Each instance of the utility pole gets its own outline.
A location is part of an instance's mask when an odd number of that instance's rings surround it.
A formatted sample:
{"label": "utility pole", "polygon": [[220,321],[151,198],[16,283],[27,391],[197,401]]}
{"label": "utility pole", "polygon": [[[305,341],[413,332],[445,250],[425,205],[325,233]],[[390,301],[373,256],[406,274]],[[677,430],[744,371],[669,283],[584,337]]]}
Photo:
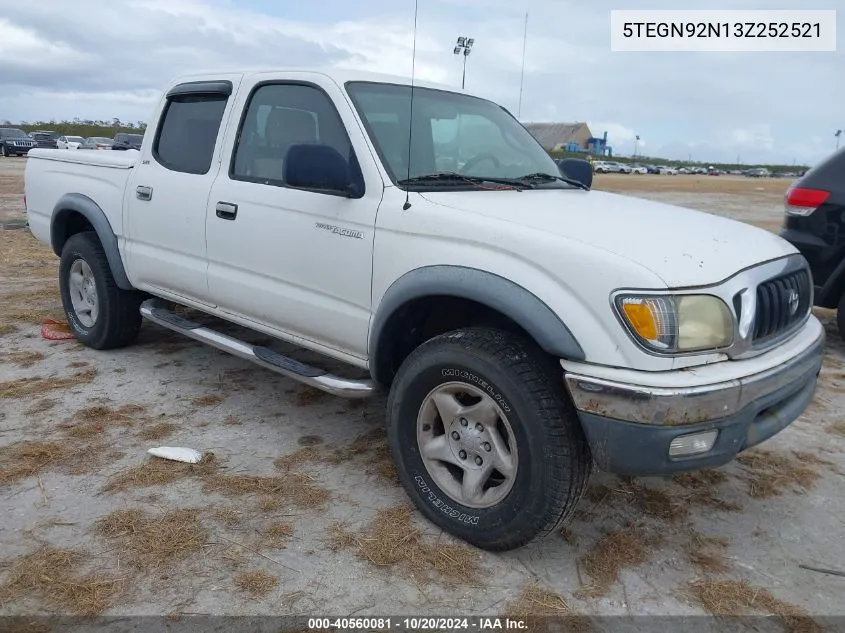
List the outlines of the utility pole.
{"label": "utility pole", "polygon": [[474,43],[474,39],[463,36],[457,37],[457,43],[452,52],[457,55],[463,55],[463,65],[462,82],[461,86],[463,90],[465,86],[466,67],[467,59],[472,49]]}
{"label": "utility pole", "polygon": [[521,109],[523,90],[526,51],[527,35],[528,17],[528,13],[526,10],[524,26],[524,32],[522,56],[522,61],[519,96],[517,120],[521,120]]}
{"label": "utility pole", "polygon": [[640,139],[640,135],[635,135],[635,144],[633,158],[633,162],[635,166],[636,164],[636,160],[638,147],[638,143]]}

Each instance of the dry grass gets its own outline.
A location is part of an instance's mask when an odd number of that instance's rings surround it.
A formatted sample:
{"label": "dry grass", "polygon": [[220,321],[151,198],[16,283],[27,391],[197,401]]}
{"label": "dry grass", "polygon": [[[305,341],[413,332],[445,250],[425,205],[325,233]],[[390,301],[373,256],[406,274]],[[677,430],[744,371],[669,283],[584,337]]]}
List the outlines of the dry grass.
{"label": "dry grass", "polygon": [[745,469],[745,479],[748,484],[748,494],[754,498],[767,498],[776,497],[790,491],[805,491],[812,488],[821,475],[815,468],[805,464],[795,456],[786,454],[780,454],[758,449],[745,452],[738,456],[737,460]]}
{"label": "dry grass", "polygon": [[398,477],[389,448],[384,429],[376,428],[358,437],[350,443],[348,447],[331,451],[325,451],[313,445],[305,446],[279,458],[274,462],[276,467],[283,472],[287,472],[304,464],[311,462],[332,465],[339,465],[353,460],[360,457],[364,457],[365,473],[374,474],[387,484],[398,484]]}
{"label": "dry grass", "polygon": [[596,190],[626,193],[638,191],[657,192],[704,193],[744,195],[757,197],[761,195],[771,197],[776,196],[781,199],[790,183],[789,179],[773,178],[752,179],[723,176],[716,178],[704,175],[650,175],[642,177],[620,174],[596,174],[593,185]]}
{"label": "dry grass", "polygon": [[693,529],[690,533],[685,549],[691,564],[706,573],[724,573],[730,570],[724,553],[730,542],[728,538],[707,536],[700,533]]}
{"label": "dry grass", "polygon": [[573,612],[563,596],[550,590],[542,588],[537,582],[525,587],[514,601],[509,603],[503,617],[522,622],[527,630],[533,633],[556,633],[560,631],[566,631],[571,633],[593,631],[593,626],[587,617]]}
{"label": "dry grass", "polygon": [[98,405],[81,409],[74,415],[73,422],[62,426],[66,434],[77,439],[84,439],[93,437],[108,430],[118,427],[132,426],[132,415],[122,412],[127,409],[122,408],[116,410],[106,406]]}
{"label": "dry grass", "polygon": [[826,432],[844,437],[845,437],[845,421],[836,421],[826,427]]}
{"label": "dry grass", "polygon": [[278,585],[278,580],[266,571],[261,570],[238,574],[234,579],[235,586],[255,597],[263,597],[275,589]]}
{"label": "dry grass", "polygon": [[294,469],[298,468],[307,463],[317,461],[323,461],[323,455],[313,446],[298,448],[296,451],[283,455],[275,460],[274,464],[276,468],[283,472],[289,472]]}
{"label": "dry grass", "polygon": [[750,585],[747,581],[725,580],[700,580],[690,584],[690,597],[710,613],[717,616],[734,616],[755,613],[767,614],[779,618],[788,630],[794,633],[813,633],[823,630],[803,609],[775,598],[768,590]]}
{"label": "dry grass", "polygon": [[459,545],[428,544],[423,542],[421,532],[412,526],[412,508],[408,506],[399,506],[380,510],[370,524],[361,532],[351,532],[338,525],[329,527],[329,544],[333,551],[349,548],[354,549],[358,557],[380,567],[398,566],[410,574],[415,582],[424,582],[439,578],[448,585],[477,585],[479,581],[479,557],[475,550]]}
{"label": "dry grass", "polygon": [[[61,321],[65,317],[62,306],[58,288],[53,284],[49,286],[38,286],[22,291],[4,293],[0,306],[0,317],[5,321],[20,321],[32,323],[39,323],[48,318],[52,318]],[[55,268],[52,274],[56,275]]]}
{"label": "dry grass", "polygon": [[243,520],[243,513],[229,508],[218,508],[214,510],[213,514],[216,519],[228,527],[235,527],[241,524]]}
{"label": "dry grass", "polygon": [[268,544],[278,549],[284,549],[288,540],[293,534],[293,530],[292,526],[286,523],[278,522],[269,525],[263,532],[264,536],[268,540]]}
{"label": "dry grass", "polygon": [[666,492],[658,489],[647,487],[635,480],[622,479],[613,488],[602,484],[594,484],[589,486],[585,494],[585,498],[596,506],[606,506],[616,510],[626,507],[635,508],[637,513],[663,520],[676,521],[684,518],[687,514],[687,508],[677,502]]}
{"label": "dry grass", "polygon": [[40,361],[46,359],[43,353],[32,351],[10,351],[3,355],[2,363],[13,364],[23,368],[28,368]]}
{"label": "dry grass", "polygon": [[208,395],[199,396],[192,399],[191,402],[194,406],[207,407],[214,406],[219,404],[223,402],[224,398],[222,396],[214,394],[206,394]]}
{"label": "dry grass", "polygon": [[49,391],[67,389],[71,387],[92,383],[97,374],[97,370],[90,369],[65,377],[41,378],[39,377],[0,382],[0,398],[20,398],[41,395]]}
{"label": "dry grass", "polygon": [[327,399],[328,394],[315,388],[308,386],[296,388],[294,400],[296,405],[302,407],[311,406]]}
{"label": "dry grass", "polygon": [[32,441],[25,441],[0,448],[0,486],[8,485],[21,479],[39,474],[48,468],[63,463],[69,456],[67,445],[56,442]]}
{"label": "dry grass", "polygon": [[672,480],[680,486],[685,489],[684,498],[685,502],[691,506],[702,506],[728,512],[741,511],[741,505],[722,499],[718,494],[718,486],[727,480],[727,476],[723,471],[713,470],[702,470],[675,475]]}
{"label": "dry grass", "polygon": [[3,337],[18,331],[18,327],[14,325],[10,324],[0,324],[0,337]]}
{"label": "dry grass", "polygon": [[27,231],[0,231],[0,264],[6,276],[18,280],[36,277],[55,278],[58,267],[58,258],[47,245],[41,243]]}
{"label": "dry grass", "polygon": [[103,489],[107,492],[119,492],[134,488],[167,485],[188,477],[196,477],[213,476],[217,469],[217,463],[212,453],[206,453],[199,464],[189,464],[157,458],[152,458],[140,465],[118,473],[109,479]]}
{"label": "dry grass", "polygon": [[631,526],[612,532],[600,538],[580,560],[583,567],[592,580],[591,584],[581,592],[586,596],[595,597],[606,595],[612,585],[618,580],[620,571],[625,568],[637,566],[648,561],[650,553],[657,543],[656,537],[650,536],[642,527]]}
{"label": "dry grass", "polygon": [[57,405],[57,401],[49,398],[44,398],[37,401],[30,407],[23,412],[26,416],[35,415],[46,412],[52,409]]}
{"label": "dry grass", "polygon": [[0,605],[21,598],[36,595],[53,607],[63,612],[86,616],[96,615],[110,606],[121,590],[122,579],[103,573],[80,574],[77,568],[90,558],[86,552],[45,547],[37,551],[23,556],[15,560],[0,589]]}
{"label": "dry grass", "polygon": [[259,502],[258,507],[259,510],[265,513],[269,513],[274,512],[282,508],[282,504],[281,500],[276,497],[265,497]]}
{"label": "dry grass", "polygon": [[168,512],[159,516],[149,516],[138,508],[116,510],[97,521],[97,531],[106,538],[119,540],[128,563],[140,569],[162,566],[186,557],[200,550],[206,541],[206,531],[199,520],[196,511],[183,509]]}
{"label": "dry grass", "polygon": [[175,424],[167,422],[160,422],[143,427],[136,435],[139,439],[146,441],[154,441],[163,439],[168,437],[178,430],[179,427]]}
{"label": "dry grass", "polygon": [[204,478],[204,491],[209,492],[215,492],[228,496],[235,496],[259,494],[277,497],[290,505],[302,508],[313,508],[323,506],[328,500],[330,496],[327,491],[312,484],[310,479],[303,475],[290,473],[282,477],[247,475],[228,475],[216,474]]}

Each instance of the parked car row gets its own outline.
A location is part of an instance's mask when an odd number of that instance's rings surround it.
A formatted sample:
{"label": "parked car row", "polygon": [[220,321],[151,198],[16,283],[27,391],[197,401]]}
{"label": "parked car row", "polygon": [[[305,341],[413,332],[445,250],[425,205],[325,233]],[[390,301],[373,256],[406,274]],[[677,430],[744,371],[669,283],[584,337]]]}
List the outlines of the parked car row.
{"label": "parked car row", "polygon": [[119,150],[140,149],[143,136],[142,134],[118,133],[114,138],[100,137],[85,137],[68,135],[60,136],[55,132],[44,130],[38,130],[28,134],[24,131],[16,128],[0,128],[0,154],[4,157],[25,155],[33,148],[70,149],[75,150],[87,149],[98,150]]}

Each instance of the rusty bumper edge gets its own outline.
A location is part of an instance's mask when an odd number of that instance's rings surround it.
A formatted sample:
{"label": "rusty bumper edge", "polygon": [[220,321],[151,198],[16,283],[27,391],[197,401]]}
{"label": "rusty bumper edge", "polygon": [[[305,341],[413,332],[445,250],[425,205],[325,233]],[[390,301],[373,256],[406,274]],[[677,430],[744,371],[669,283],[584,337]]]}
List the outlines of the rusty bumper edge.
{"label": "rusty bumper edge", "polygon": [[705,385],[677,388],[661,388],[616,382],[573,373],[565,373],[565,381],[575,407],[581,412],[622,421],[665,426],[687,425],[725,418],[735,414],[751,403],[811,375],[817,375],[820,369],[824,345],[824,331],[813,343],[786,363],[762,372],[738,379]]}

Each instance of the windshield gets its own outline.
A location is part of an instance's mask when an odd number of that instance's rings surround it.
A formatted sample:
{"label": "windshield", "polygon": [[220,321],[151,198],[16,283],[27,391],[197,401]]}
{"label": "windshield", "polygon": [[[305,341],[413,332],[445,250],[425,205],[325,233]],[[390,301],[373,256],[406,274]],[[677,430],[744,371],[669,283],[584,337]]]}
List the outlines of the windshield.
{"label": "windshield", "polygon": [[[504,109],[492,102],[467,95],[425,88],[414,88],[413,123],[409,168],[408,140],[411,86],[363,82],[349,82],[347,89],[389,174],[394,182],[440,173],[456,174],[476,178],[518,179],[530,174],[546,173],[556,177],[560,172],[552,159],[530,134]],[[427,186],[437,186],[436,182]]]}
{"label": "windshield", "polygon": [[68,142],[81,143],[85,141],[82,137],[74,136],[67,136],[66,139]]}
{"label": "windshield", "polygon": [[15,129],[7,129],[2,132],[2,136],[5,138],[29,138],[27,134],[21,130]]}
{"label": "windshield", "polygon": [[142,135],[134,134],[127,134],[124,140],[128,143],[141,143],[142,139]]}
{"label": "windshield", "polygon": [[101,144],[111,144],[113,143],[112,139],[107,138],[103,137],[93,137],[92,140],[93,142]]}

